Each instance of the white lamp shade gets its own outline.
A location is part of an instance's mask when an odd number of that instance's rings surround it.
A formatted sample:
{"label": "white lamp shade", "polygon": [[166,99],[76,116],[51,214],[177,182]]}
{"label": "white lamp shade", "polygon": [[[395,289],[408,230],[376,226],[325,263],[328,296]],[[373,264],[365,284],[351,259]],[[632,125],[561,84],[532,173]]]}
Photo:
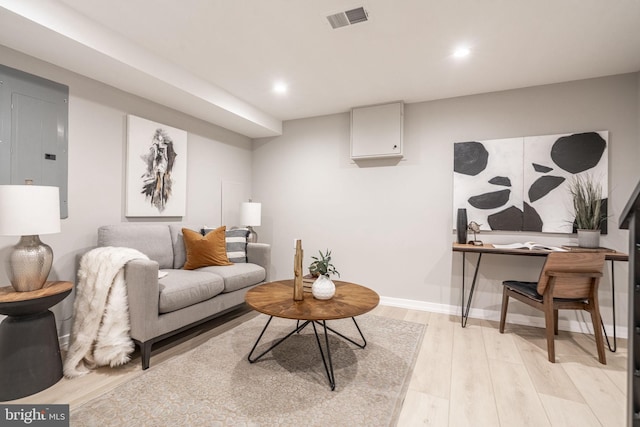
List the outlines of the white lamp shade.
{"label": "white lamp shade", "polygon": [[59,188],[51,186],[19,185],[0,185],[0,235],[15,236],[24,236],[56,233],[60,232],[60,217]]}
{"label": "white lamp shade", "polygon": [[248,226],[261,226],[261,203],[251,202],[243,202],[241,206],[241,225]]}

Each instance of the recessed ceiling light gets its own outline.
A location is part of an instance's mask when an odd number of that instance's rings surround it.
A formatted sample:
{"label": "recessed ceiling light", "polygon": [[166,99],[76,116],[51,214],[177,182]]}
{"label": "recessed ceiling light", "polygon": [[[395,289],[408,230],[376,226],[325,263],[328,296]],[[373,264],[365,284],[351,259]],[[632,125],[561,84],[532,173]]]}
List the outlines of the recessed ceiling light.
{"label": "recessed ceiling light", "polygon": [[287,92],[288,88],[285,82],[276,82],[273,87],[273,91],[278,94],[284,94]]}
{"label": "recessed ceiling light", "polygon": [[470,53],[470,49],[466,47],[459,47],[454,51],[453,56],[457,58],[462,58],[468,56]]}

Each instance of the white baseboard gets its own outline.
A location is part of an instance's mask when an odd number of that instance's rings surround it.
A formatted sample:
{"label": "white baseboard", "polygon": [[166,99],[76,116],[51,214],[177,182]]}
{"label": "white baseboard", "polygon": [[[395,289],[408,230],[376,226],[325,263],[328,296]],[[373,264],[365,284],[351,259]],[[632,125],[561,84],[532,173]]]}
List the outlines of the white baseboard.
{"label": "white baseboard", "polygon": [[[442,314],[456,315],[460,316],[460,307],[446,304],[442,304],[413,300],[380,296],[380,304],[383,305]],[[593,334],[591,323],[590,316],[585,323],[574,320],[569,321],[561,319],[558,326],[560,330],[583,333]],[[539,327],[544,328],[544,318],[528,316],[516,313],[509,313],[508,322],[521,325]],[[499,322],[500,312],[492,310],[487,310],[471,308],[469,317],[474,318]],[[60,349],[68,349],[69,341],[69,333],[59,337]],[[628,336],[628,329],[625,327],[617,326],[616,336],[625,340]],[[605,323],[605,327],[607,331],[608,335],[612,336],[612,325]]]}
{"label": "white baseboard", "polygon": [[[460,307],[456,306],[412,300],[388,297],[381,297],[379,302],[383,305],[423,311],[460,316],[461,312]],[[593,334],[592,326],[590,316],[585,312],[585,322],[574,320],[568,320],[560,319],[558,329],[574,332]],[[516,313],[509,313],[507,319],[509,323],[538,327],[544,328],[544,318],[524,315]],[[469,317],[478,319],[489,320],[499,322],[500,318],[500,311],[471,308]],[[616,336],[625,340],[628,336],[628,331],[627,327],[616,326]],[[613,325],[605,323],[605,327],[609,336],[612,336]]]}

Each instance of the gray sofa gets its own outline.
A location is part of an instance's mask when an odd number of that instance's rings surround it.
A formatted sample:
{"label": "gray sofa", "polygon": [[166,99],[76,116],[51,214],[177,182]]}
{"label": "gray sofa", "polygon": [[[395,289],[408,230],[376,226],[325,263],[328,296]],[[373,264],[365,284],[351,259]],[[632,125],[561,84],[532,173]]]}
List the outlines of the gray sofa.
{"label": "gray sofa", "polygon": [[[181,228],[189,228],[199,232],[199,227],[176,224],[167,225],[153,224],[133,224],[129,223],[99,227],[98,233],[98,246],[128,247],[136,249],[148,256],[149,260],[131,260],[125,267],[125,278],[127,286],[132,339],[140,348],[143,369],[149,368],[152,345],[163,339],[232,310],[244,303],[244,297],[247,290],[267,280],[270,261],[270,245],[259,243],[247,243],[247,262],[224,266],[213,266],[190,270],[182,270],[187,258]],[[159,278],[159,271],[168,273],[165,277]]]}

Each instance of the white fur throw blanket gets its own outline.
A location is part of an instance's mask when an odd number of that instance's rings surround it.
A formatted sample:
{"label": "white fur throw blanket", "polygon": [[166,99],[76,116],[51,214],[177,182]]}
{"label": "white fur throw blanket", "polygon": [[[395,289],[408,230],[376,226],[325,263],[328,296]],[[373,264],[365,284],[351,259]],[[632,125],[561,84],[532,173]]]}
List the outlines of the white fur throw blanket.
{"label": "white fur throw blanket", "polygon": [[127,363],[135,345],[129,335],[130,328],[126,286],[124,276],[124,267],[127,262],[134,259],[148,259],[147,256],[136,250],[128,248],[100,247],[90,251],[82,257],[78,274],[79,279],[74,304],[74,319],[70,337],[69,349],[63,367],[64,375],[69,378],[80,376],[85,374],[95,367],[109,365],[113,367]]}

